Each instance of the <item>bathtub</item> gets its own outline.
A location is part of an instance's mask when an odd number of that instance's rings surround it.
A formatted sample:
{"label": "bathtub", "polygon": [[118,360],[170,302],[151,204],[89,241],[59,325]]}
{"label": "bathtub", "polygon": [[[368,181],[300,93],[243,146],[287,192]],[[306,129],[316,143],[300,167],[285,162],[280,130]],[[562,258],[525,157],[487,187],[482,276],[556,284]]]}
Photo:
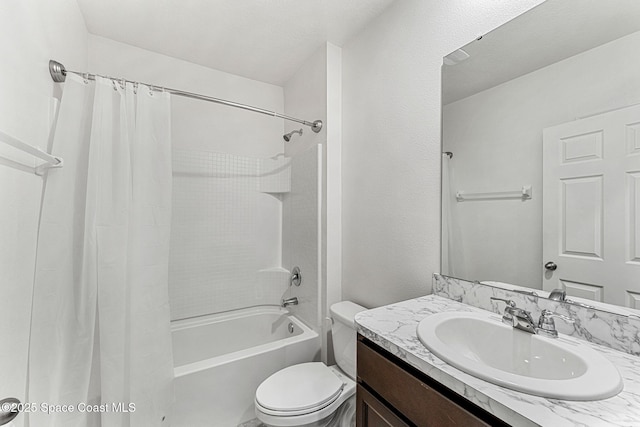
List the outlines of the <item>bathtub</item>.
{"label": "bathtub", "polygon": [[285,310],[277,307],[263,306],[172,322],[172,332],[175,379],[174,383],[175,399],[171,425],[175,427],[234,427],[241,423],[255,418],[254,409],[254,393],[259,384],[271,374],[287,366],[308,361],[319,360],[321,343],[319,335]]}

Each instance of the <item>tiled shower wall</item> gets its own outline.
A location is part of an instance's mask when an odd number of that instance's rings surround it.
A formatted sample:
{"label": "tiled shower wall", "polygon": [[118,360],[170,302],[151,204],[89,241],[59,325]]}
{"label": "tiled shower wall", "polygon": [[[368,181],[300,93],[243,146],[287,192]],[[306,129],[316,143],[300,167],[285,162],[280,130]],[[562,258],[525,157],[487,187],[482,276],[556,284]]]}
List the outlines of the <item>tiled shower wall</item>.
{"label": "tiled shower wall", "polygon": [[319,310],[321,276],[321,231],[320,227],[321,209],[322,156],[320,144],[315,144],[307,149],[294,155],[291,166],[291,192],[284,195],[283,204],[283,266],[289,269],[299,265],[303,278],[302,283],[300,287],[291,286],[285,296],[289,297],[294,296],[298,298],[299,304],[290,308],[293,313],[308,325],[316,329],[321,326]]}
{"label": "tiled shower wall", "polygon": [[268,159],[260,159],[215,152],[187,150],[173,150],[173,210],[169,278],[171,313],[174,320],[258,305],[279,303],[288,286],[289,271],[281,268],[282,238],[282,199],[290,189],[290,159],[281,157]]}

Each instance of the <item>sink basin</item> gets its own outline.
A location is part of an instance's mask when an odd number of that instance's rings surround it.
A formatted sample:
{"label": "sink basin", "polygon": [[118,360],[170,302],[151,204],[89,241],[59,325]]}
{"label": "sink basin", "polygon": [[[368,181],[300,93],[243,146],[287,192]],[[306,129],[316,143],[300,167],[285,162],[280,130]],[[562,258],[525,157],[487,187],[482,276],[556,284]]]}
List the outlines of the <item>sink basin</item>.
{"label": "sink basin", "polygon": [[515,329],[502,323],[500,317],[492,313],[444,312],[429,316],[420,322],[417,328],[417,334],[421,342],[433,353],[447,363],[469,374],[495,384],[518,391],[547,398],[584,401],[604,399],[618,394],[623,388],[622,379],[617,369],[609,361],[596,351],[584,345],[571,342],[562,338],[555,339],[532,334]]}

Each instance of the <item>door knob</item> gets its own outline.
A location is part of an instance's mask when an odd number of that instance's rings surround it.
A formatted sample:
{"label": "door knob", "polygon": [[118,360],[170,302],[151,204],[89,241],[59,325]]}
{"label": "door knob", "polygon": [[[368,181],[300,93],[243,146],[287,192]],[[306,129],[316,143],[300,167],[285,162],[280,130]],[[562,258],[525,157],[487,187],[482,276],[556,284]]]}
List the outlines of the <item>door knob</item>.
{"label": "door knob", "polygon": [[544,265],[545,269],[552,271],[554,271],[557,269],[557,265],[552,261],[549,261]]}
{"label": "door knob", "polygon": [[8,423],[14,419],[19,413],[20,405],[20,401],[15,398],[6,398],[1,400],[0,401],[0,426]]}

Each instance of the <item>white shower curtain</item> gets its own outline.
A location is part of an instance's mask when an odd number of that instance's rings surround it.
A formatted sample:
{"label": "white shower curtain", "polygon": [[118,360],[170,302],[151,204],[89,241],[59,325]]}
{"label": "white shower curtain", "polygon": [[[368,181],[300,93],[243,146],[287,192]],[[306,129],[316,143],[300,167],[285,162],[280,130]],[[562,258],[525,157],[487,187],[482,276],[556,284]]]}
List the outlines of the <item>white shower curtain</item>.
{"label": "white shower curtain", "polygon": [[[52,150],[64,159],[64,168],[49,171],[45,186],[38,243],[29,364],[28,401],[40,405],[29,416],[30,427],[128,427],[169,425],[173,374],[168,297],[168,265],[171,207],[170,95],[151,91],[144,86],[121,85],[99,77],[94,84],[70,73],[66,81],[56,127]],[[69,405],[73,412],[65,412],[57,408],[50,414],[43,413],[44,405]]]}

